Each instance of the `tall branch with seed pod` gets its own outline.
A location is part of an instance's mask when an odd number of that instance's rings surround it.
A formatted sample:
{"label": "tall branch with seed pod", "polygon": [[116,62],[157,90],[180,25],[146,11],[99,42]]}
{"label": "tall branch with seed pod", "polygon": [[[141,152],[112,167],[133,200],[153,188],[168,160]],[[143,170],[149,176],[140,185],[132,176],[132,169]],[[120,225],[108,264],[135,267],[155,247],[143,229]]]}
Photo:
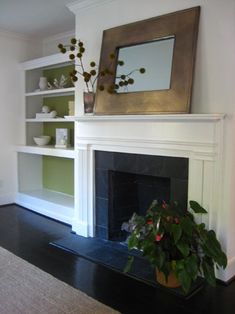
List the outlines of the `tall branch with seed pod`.
{"label": "tall branch with seed pod", "polygon": [[[83,58],[85,51],[84,43],[80,39],[72,38],[69,45],[58,44],[58,49],[59,47],[61,53],[69,52],[69,58],[76,68],[70,74],[71,80],[75,83],[78,79],[78,74],[83,78],[87,91],[95,93],[95,85],[99,76],[114,75],[114,73],[110,70],[116,57],[114,53],[110,53],[109,57],[110,59],[110,63],[108,67],[99,71],[98,72],[98,67],[95,61],[91,61],[89,65],[90,65],[90,69],[88,70],[85,69],[83,61]],[[111,85],[106,88],[109,93],[115,93],[119,88],[123,88],[127,89],[127,86],[134,84],[134,79],[130,76],[137,71],[142,74],[145,73],[145,68],[138,68],[140,69],[135,69],[128,73],[120,75],[121,76],[116,76],[116,83]],[[124,65],[124,61],[118,59],[117,63],[120,67]],[[105,86],[101,84],[97,87],[102,91],[105,90]]]}

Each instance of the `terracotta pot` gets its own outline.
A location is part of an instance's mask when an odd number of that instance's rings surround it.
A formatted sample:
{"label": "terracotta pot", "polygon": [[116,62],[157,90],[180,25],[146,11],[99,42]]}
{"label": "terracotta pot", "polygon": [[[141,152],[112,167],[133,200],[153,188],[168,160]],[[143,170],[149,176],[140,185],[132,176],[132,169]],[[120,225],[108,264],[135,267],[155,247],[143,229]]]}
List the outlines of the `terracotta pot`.
{"label": "terracotta pot", "polygon": [[95,93],[91,92],[85,92],[83,93],[84,105],[84,112],[87,113],[93,113],[94,109],[95,97]]}
{"label": "terracotta pot", "polygon": [[156,278],[157,282],[166,287],[171,288],[176,288],[181,286],[181,285],[173,272],[170,272],[169,277],[168,275],[168,280],[166,281],[164,273],[157,270],[156,271]]}

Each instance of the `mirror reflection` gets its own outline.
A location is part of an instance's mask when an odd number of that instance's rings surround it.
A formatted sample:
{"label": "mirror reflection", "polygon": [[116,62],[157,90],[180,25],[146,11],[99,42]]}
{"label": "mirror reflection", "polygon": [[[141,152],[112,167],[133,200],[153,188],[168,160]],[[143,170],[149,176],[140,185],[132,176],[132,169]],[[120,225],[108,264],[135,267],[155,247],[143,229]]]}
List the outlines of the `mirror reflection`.
{"label": "mirror reflection", "polygon": [[[119,48],[118,55],[118,60],[124,60],[124,65],[122,66],[118,65],[116,71],[116,77],[121,75],[131,73],[135,69],[142,67],[146,69],[146,74],[140,75],[138,71],[130,75],[134,80],[134,85],[129,85],[125,88],[118,89],[117,93],[137,92],[144,91],[165,90],[170,89],[171,75],[172,64],[175,36],[171,36],[169,37],[165,37],[152,42],[145,43],[126,47]],[[115,83],[117,84],[118,80],[116,79]]]}

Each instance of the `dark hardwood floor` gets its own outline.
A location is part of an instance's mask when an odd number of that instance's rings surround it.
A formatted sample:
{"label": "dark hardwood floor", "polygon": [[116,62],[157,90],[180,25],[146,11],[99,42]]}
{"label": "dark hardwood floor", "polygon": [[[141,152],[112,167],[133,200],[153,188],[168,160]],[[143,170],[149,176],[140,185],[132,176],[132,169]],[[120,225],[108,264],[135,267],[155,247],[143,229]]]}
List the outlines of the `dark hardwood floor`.
{"label": "dark hardwood floor", "polygon": [[122,313],[132,314],[170,313],[179,314],[190,313],[188,314],[210,313],[235,314],[235,281],[228,286],[218,284],[216,289],[206,285],[202,290],[188,300],[182,299],[160,289],[152,287],[102,266],[97,265],[89,261],[57,248],[49,245],[49,242],[58,239],[71,232],[71,228],[68,226],[39,215],[16,205],[7,205],[0,208],[0,245],[24,259],[72,286],[81,290],[90,296],[118,310]]}

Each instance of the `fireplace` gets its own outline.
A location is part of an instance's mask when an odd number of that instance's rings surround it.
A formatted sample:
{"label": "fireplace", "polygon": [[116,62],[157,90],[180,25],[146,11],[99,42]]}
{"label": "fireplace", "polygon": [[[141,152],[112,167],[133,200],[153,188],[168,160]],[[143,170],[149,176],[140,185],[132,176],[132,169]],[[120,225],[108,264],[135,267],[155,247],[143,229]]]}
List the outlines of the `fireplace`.
{"label": "fireplace", "polygon": [[144,214],[151,203],[154,199],[167,201],[177,201],[183,208],[187,209],[188,177],[188,158],[176,157],[156,156],[137,154],[97,151],[95,153],[95,190],[96,236],[106,239],[113,240],[122,240],[121,226],[123,222],[129,220],[133,213]]}
{"label": "fireplace", "polygon": [[[188,162],[188,200],[195,200],[208,210],[208,215],[198,218],[210,228],[214,229],[220,239],[224,240],[224,231],[220,222],[224,219],[224,209],[222,184],[223,180],[223,143],[224,114],[177,114],[175,115],[155,115],[89,116],[77,117],[76,126],[79,131],[76,140],[75,169],[78,173],[75,184],[75,208],[72,228],[77,234],[87,237],[95,237],[100,213],[96,211],[96,194],[98,187],[95,182],[97,170],[95,168],[97,152],[116,153],[120,154],[137,155],[153,157],[154,156],[170,158],[185,158]],[[112,171],[127,172],[132,162],[128,162],[128,158],[125,158],[125,169],[108,169]],[[233,262],[227,271],[232,273]],[[112,174],[107,172],[105,176],[108,177]],[[152,172],[143,175],[152,176]],[[102,201],[107,204],[105,197]],[[106,220],[109,218],[104,214]],[[129,172],[135,175],[137,173]]]}

